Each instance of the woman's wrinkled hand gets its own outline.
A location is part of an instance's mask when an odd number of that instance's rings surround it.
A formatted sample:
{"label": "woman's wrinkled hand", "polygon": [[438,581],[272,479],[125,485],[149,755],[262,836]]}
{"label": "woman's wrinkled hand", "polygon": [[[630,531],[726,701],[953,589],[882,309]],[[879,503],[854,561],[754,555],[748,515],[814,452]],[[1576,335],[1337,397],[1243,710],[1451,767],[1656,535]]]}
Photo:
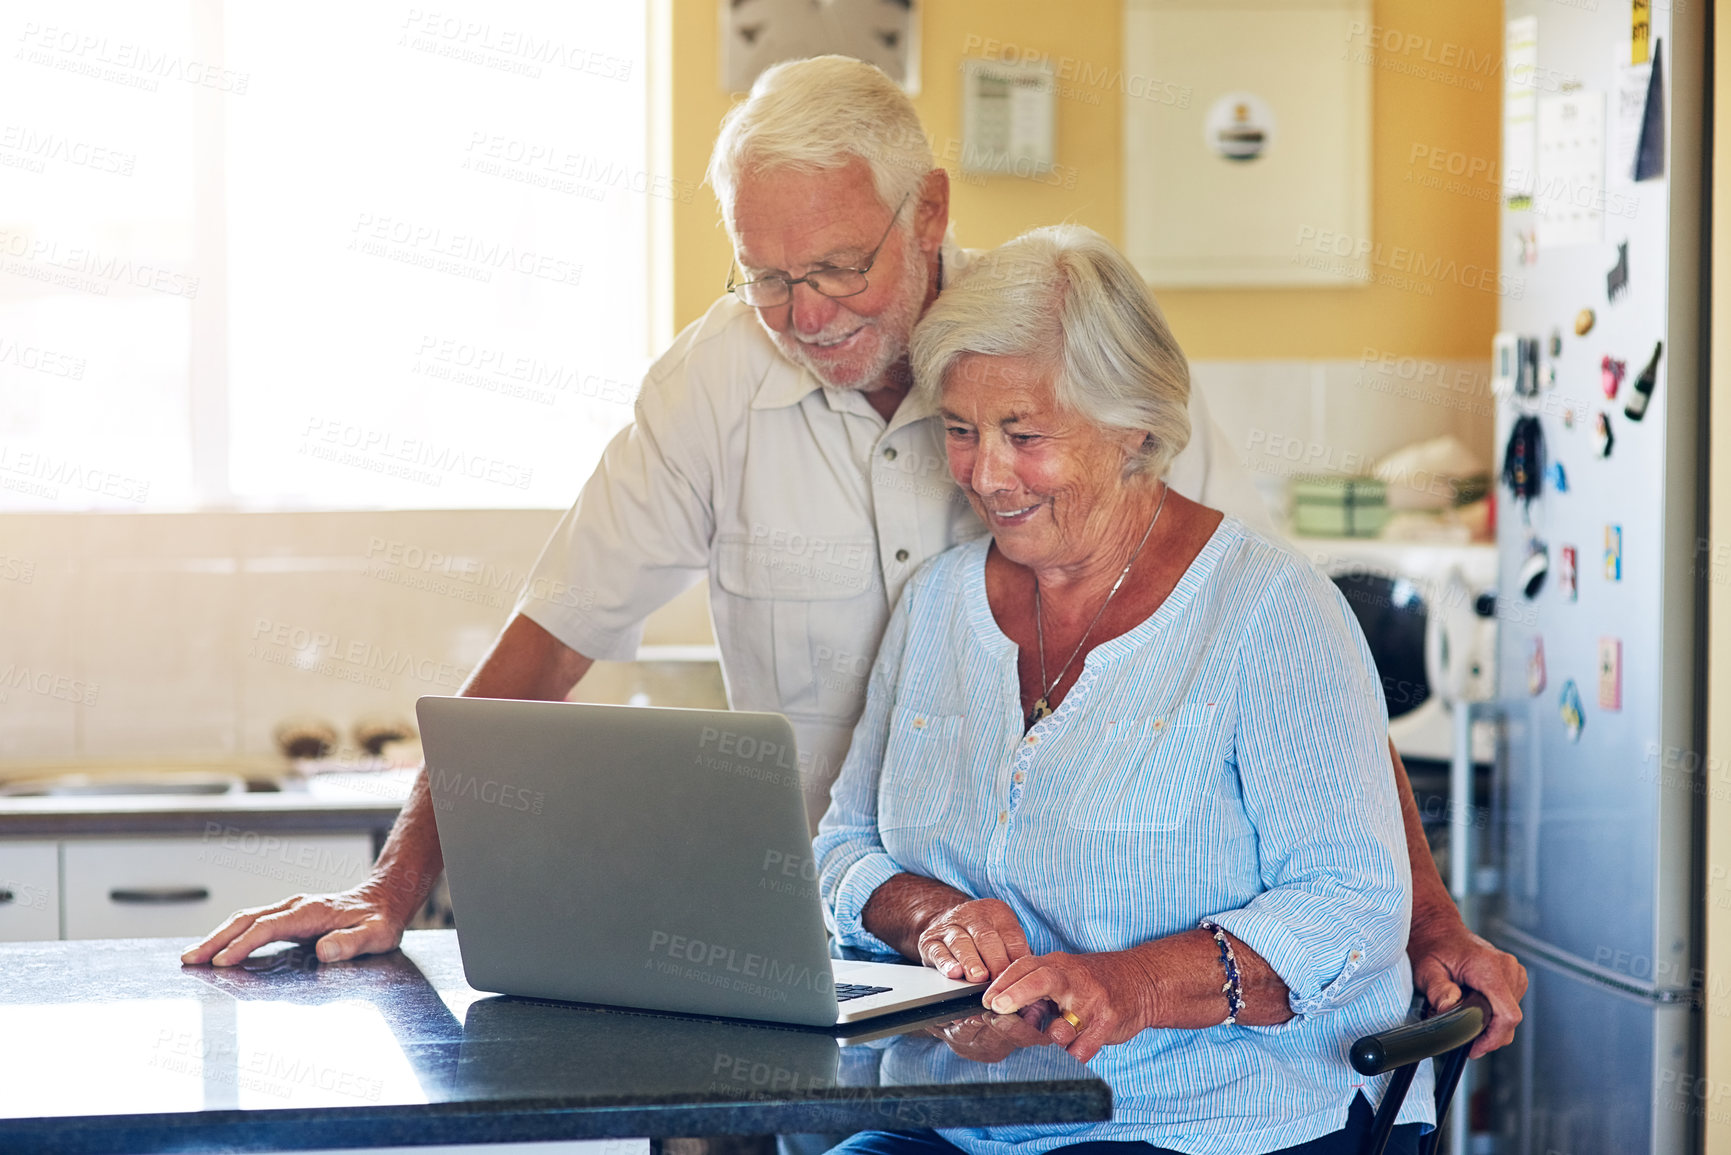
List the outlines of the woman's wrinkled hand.
{"label": "woman's wrinkled hand", "polygon": [[917,947],[920,960],[950,978],[972,982],[984,982],[1001,974],[1017,960],[1029,957],[1031,953],[1024,933],[1012,909],[998,899],[977,899],[957,904],[933,919],[919,935]]}
{"label": "woman's wrinkled hand", "polygon": [[1046,1029],[1050,1038],[1081,1062],[1089,1061],[1103,1046],[1126,1042],[1152,1023],[1152,986],[1144,972],[1121,952],[1078,954],[1058,953],[1020,958],[999,974],[981,997],[986,1008],[1001,1015],[1009,1015],[1048,999],[1059,1010]]}

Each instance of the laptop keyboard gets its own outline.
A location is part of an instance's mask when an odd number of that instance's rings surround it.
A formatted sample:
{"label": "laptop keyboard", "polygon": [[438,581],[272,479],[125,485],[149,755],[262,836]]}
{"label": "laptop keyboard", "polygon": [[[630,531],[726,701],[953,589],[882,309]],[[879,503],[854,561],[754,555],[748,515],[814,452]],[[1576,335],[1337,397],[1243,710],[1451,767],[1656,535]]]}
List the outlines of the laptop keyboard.
{"label": "laptop keyboard", "polygon": [[835,995],[838,1002],[847,1001],[890,991],[893,988],[863,984],[847,983],[835,983]]}

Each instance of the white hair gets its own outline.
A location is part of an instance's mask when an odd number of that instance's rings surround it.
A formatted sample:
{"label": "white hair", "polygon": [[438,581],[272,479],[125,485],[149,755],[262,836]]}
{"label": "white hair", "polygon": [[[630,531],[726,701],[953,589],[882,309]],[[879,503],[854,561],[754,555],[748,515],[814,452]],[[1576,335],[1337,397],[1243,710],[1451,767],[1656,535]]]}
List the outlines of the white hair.
{"label": "white hair", "polygon": [[916,328],[909,348],[916,388],[935,404],[954,362],[967,355],[1040,358],[1051,362],[1057,403],[1098,426],[1146,433],[1143,448],[1126,463],[1126,471],[1158,477],[1191,438],[1188,405],[1190,382],[1187,362],[1146,284],[1129,262],[1098,233],[1078,225],[1037,228],[975,259],[965,273],[944,288]]}
{"label": "white hair", "polygon": [[936,161],[912,103],[894,82],[876,66],[847,56],[827,55],[775,64],[759,75],[747,99],[733,107],[723,118],[707,173],[731,232],[734,200],[742,176],[779,169],[807,172],[831,171],[859,158],[868,166],[879,201],[892,212],[904,199],[919,192]]}

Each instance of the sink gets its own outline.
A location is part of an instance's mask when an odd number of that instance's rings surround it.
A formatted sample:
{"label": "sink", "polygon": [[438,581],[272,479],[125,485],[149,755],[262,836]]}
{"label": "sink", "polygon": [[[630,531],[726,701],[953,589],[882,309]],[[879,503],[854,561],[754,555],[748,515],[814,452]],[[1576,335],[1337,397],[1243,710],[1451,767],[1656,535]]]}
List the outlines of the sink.
{"label": "sink", "polygon": [[145,775],[120,773],[65,773],[0,781],[0,797],[208,796],[245,792],[252,784],[237,776],[192,772],[179,774],[159,773]]}

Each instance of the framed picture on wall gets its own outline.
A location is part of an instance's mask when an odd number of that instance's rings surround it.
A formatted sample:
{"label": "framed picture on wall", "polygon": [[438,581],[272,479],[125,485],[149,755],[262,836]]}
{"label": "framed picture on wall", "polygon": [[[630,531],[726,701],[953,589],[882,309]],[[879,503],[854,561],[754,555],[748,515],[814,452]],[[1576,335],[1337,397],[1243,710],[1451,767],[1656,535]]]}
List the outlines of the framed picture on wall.
{"label": "framed picture on wall", "polygon": [[1123,154],[1125,247],[1142,274],[1156,287],[1348,286],[1368,284],[1373,247],[1370,210],[1372,49],[1369,0],[1125,0]]}

